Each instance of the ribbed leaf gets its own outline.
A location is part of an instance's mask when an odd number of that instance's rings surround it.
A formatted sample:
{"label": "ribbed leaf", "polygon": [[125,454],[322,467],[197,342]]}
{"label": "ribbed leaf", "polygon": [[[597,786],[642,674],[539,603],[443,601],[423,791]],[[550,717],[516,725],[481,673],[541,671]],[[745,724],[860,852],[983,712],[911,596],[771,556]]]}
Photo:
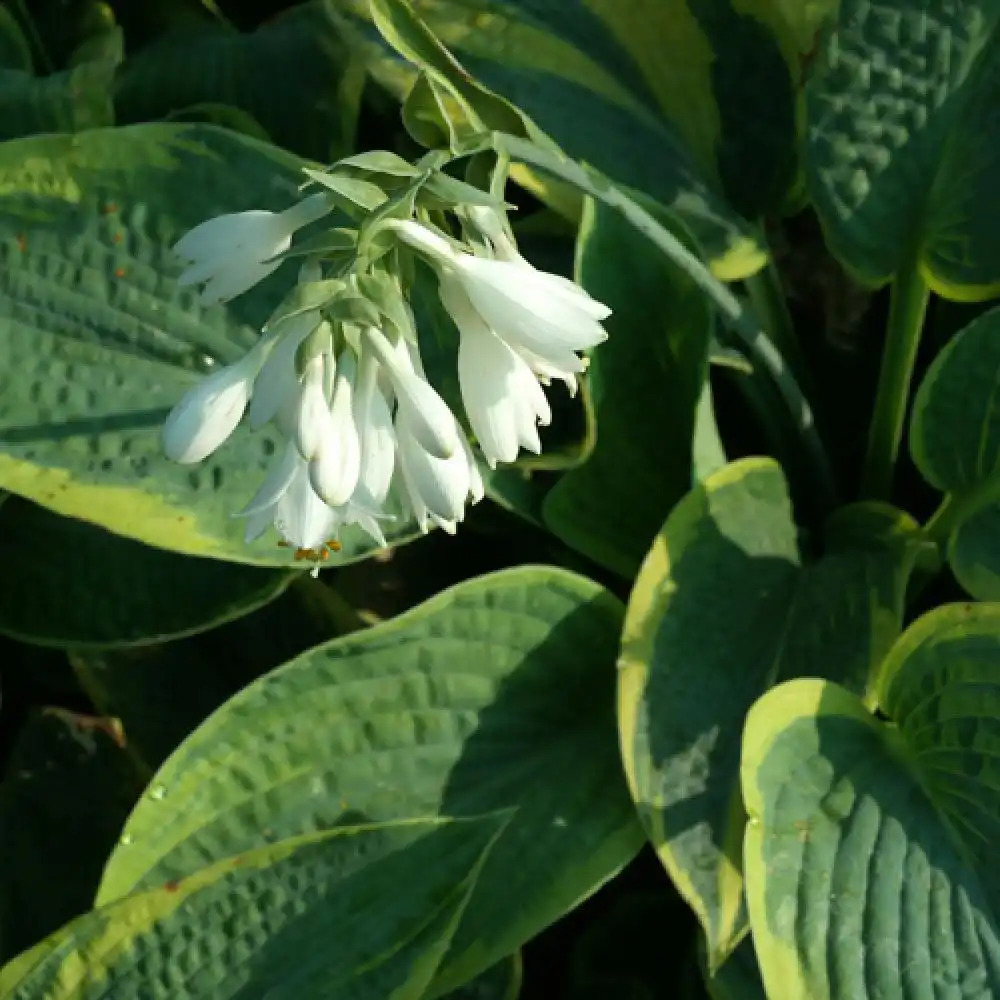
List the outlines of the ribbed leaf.
{"label": "ribbed leaf", "polygon": [[909,443],[914,460],[924,477],[947,496],[939,525],[948,538],[948,559],[958,580],[972,596],[989,601],[1000,597],[1000,401],[996,388],[1000,375],[1000,310],[994,309],[982,315],[953,337],[931,365],[915,397]]}
{"label": "ribbed leaf", "polygon": [[486,858],[504,823],[496,817],[471,820],[405,823],[344,828],[296,838],[227,859],[192,876],[122,900],[75,921],[0,972],[0,990],[8,1000],[86,1000],[108,997],[110,991],[151,1000],[220,1000],[267,996],[271,1000],[421,1000],[446,950]]}
{"label": "ribbed leaf", "polygon": [[892,724],[876,721],[855,697],[837,685],[811,679],[788,682],[765,695],[751,710],[744,736],[742,771],[744,797],[751,819],[746,834],[746,886],[755,944],[769,997],[797,1000],[869,1000],[890,996],[918,1000],[951,995],[990,997],[1000,988],[1000,942],[996,917],[1000,895],[992,848],[998,833],[996,718],[1000,695],[1000,613],[996,605],[955,605],[938,609],[912,625],[887,657],[879,681],[879,705]]}
{"label": "ribbed leaf", "polygon": [[1000,220],[993,209],[1000,172],[1000,128],[994,111],[1000,92],[999,3],[994,0],[842,0],[837,28],[825,41],[807,90],[808,137],[806,163],[810,190],[832,249],[860,278],[873,285],[888,281],[909,259],[915,259],[931,287],[943,295],[966,300],[992,297],[1000,288]]}
{"label": "ribbed leaf", "polygon": [[255,847],[265,837],[284,838],[324,827],[416,815],[471,815],[511,807],[515,814],[484,872],[435,987],[441,990],[456,986],[508,954],[599,886],[634,854],[642,840],[621,776],[611,704],[621,607],[611,596],[585,579],[552,569],[524,568],[464,583],[390,622],[315,649],[249,687],[208,719],[165,764],[127,824],[124,843],[110,859],[99,899],[105,901],[191,873],[211,861]]}
{"label": "ribbed leaf", "polygon": [[[189,227],[223,212],[256,208],[285,209],[295,200],[302,161],[252,140],[209,126],[152,125],[90,132],[75,137],[45,136],[4,144],[0,150],[0,366],[18,376],[0,381],[0,485],[59,512],[97,523],[117,533],[178,552],[264,565],[289,565],[292,556],[271,535],[245,546],[242,523],[232,516],[254,494],[280,443],[272,432],[241,429],[208,462],[181,468],[163,456],[159,430],[170,408],[207,368],[241,357],[295,275],[287,268],[228,306],[201,307],[195,291],[178,287],[179,265],[168,249]],[[333,562],[360,558],[373,548],[362,533],[348,531]],[[412,536],[412,526],[397,521],[390,533],[395,541]]]}
{"label": "ribbed leaf", "polygon": [[653,544],[632,591],[623,635],[619,679],[619,712],[622,751],[630,787],[648,836],[682,895],[691,904],[706,933],[709,965],[714,970],[735,947],[746,928],[739,847],[745,821],[738,794],[740,731],[748,708],[775,681],[807,672],[847,681],[861,691],[900,629],[905,587],[915,554],[915,525],[889,509],[848,508],[829,526],[827,552],[816,562],[802,567],[784,477],[772,460],[746,458],[711,475],[676,506]]}

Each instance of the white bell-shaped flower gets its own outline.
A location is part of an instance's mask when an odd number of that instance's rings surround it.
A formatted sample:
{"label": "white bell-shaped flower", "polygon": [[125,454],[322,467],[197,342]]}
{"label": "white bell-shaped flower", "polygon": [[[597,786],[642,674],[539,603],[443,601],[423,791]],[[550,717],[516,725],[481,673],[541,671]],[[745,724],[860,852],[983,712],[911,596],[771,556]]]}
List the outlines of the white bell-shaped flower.
{"label": "white bell-shaped flower", "polygon": [[349,351],[344,351],[338,361],[336,378],[326,428],[321,437],[316,452],[309,465],[310,480],[314,490],[326,503],[333,507],[344,505],[350,500],[358,483],[361,464],[361,444],[353,412],[353,386],[356,365]]}
{"label": "white bell-shaped flower", "polygon": [[[305,339],[315,330],[322,320],[320,310],[314,309],[292,316],[278,323],[271,332],[274,343],[255,381],[254,392],[247,414],[248,422],[253,429],[257,429],[273,419],[282,409],[292,403],[299,391],[299,379],[295,365],[297,351]],[[319,266],[311,262],[303,265],[300,270],[299,283],[318,281],[322,277]]]}
{"label": "white bell-shaped flower", "polygon": [[456,431],[461,437],[460,448],[447,459],[439,459],[425,450],[413,434],[408,411],[397,412],[395,428],[400,472],[408,504],[421,530],[426,533],[432,523],[453,534],[458,523],[464,520],[466,503],[470,499],[474,503],[483,497],[483,485],[472,452],[456,424]]}
{"label": "white bell-shaped flower", "polygon": [[328,213],[331,208],[328,198],[320,194],[303,200],[281,213],[258,210],[223,215],[205,221],[187,233],[173,248],[174,253],[188,264],[178,280],[181,285],[204,284],[200,300],[207,305],[229,300],[243,293],[276,270],[296,231]]}
{"label": "white bell-shaped flower", "polygon": [[522,259],[511,260],[491,259],[456,250],[449,241],[425,226],[410,220],[389,223],[403,240],[427,256],[441,274],[452,276],[460,283],[470,302],[485,324],[511,346],[524,348],[544,361],[557,362],[571,352],[586,350],[604,341],[608,336],[599,321],[610,315],[610,309],[592,298],[580,287],[561,276],[537,270]]}
{"label": "white bell-shaped flower", "polygon": [[205,377],[179,400],[166,419],[162,433],[164,451],[169,458],[183,464],[197,463],[209,456],[229,438],[241,420],[252,394],[255,377],[260,369],[267,346],[262,342],[239,360]]}
{"label": "white bell-shaped flower", "polygon": [[319,550],[337,532],[337,515],[314,491],[310,481],[308,464],[290,441],[281,457],[272,466],[256,495],[238,516],[246,517],[245,540],[251,542],[273,525],[288,545],[296,549]]}
{"label": "white bell-shaped flower", "polygon": [[380,513],[387,500],[395,464],[396,443],[390,406],[378,384],[378,362],[371,354],[363,354],[360,361],[354,401],[354,416],[360,439],[361,457],[357,490],[353,499],[361,506]]}
{"label": "white bell-shaped flower", "polygon": [[439,459],[448,459],[460,449],[454,416],[449,407],[421,373],[416,370],[406,343],[400,340],[393,346],[382,332],[372,326],[365,330],[366,342],[388,374],[392,384],[400,411],[406,411],[408,428],[424,450]]}
{"label": "white bell-shaped flower", "polygon": [[300,455],[309,462],[316,457],[322,440],[329,433],[330,409],[327,385],[335,371],[335,362],[331,354],[321,353],[309,360],[301,378],[294,418],[293,436]]}
{"label": "white bell-shaped flower", "polygon": [[551,408],[538,380],[527,362],[484,323],[469,301],[462,287],[452,279],[441,278],[441,301],[454,319],[460,332],[458,372],[462,398],[469,421],[488,464],[493,467],[499,462],[514,462],[521,447],[538,454],[542,449],[537,427],[551,423]]}

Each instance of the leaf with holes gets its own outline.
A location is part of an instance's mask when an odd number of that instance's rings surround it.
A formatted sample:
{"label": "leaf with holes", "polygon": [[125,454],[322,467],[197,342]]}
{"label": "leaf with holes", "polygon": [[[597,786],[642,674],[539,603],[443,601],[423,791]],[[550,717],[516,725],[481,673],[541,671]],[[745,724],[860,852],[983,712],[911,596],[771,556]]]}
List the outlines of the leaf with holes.
{"label": "leaf with holes", "polygon": [[[211,459],[193,468],[176,465],[163,456],[159,430],[170,408],[207,368],[235,361],[257,339],[259,328],[276,306],[291,276],[284,269],[227,306],[202,307],[195,293],[176,284],[180,268],[169,249],[181,234],[210,216],[253,208],[284,209],[294,201],[303,162],[272,147],[215,127],[148,125],[63,136],[41,136],[0,146],[0,365],[19,377],[0,381],[0,485],[60,513],[92,521],[117,533],[175,552],[264,565],[289,565],[293,557],[270,536],[246,546],[241,522],[232,516],[256,491],[280,443],[272,431],[239,429]],[[374,547],[360,531],[347,531],[333,562],[358,559]],[[392,526],[391,542],[414,537],[413,525],[400,521]]]}
{"label": "leaf with holes", "polygon": [[1000,4],[993,0],[956,3],[952,0],[842,0],[836,28],[825,41],[806,91],[808,138],[805,157],[809,188],[832,250],[866,283],[878,286],[914,262],[932,289],[948,297],[968,300],[989,298],[1000,291],[1000,219],[992,207],[1000,170],[1000,123],[994,111],[1000,92]]}
{"label": "leaf with holes", "polygon": [[1000,309],[992,309],[972,322],[952,338],[930,366],[915,396],[910,434],[910,447],[915,463],[926,480],[946,495],[942,506],[927,530],[947,543],[948,560],[957,579],[970,594],[982,600],[1000,599],[1000,370]]}
{"label": "leaf with holes", "polygon": [[779,466],[769,459],[745,459],[710,475],[674,508],[648,554],[631,595],[622,638],[618,700],[622,752],[630,787],[649,839],[682,895],[694,909],[706,934],[709,967],[714,970],[733,950],[746,930],[740,854],[745,819],[738,792],[740,730],[749,707],[774,682],[806,671],[851,683],[861,692],[900,629],[906,583],[918,550],[916,525],[890,508],[848,507],[828,526],[826,551],[819,560],[803,566],[785,481]]}
{"label": "leaf with holes", "polygon": [[0,970],[0,991],[7,1000],[99,1000],[111,989],[148,1000],[234,1000],[252,995],[284,1000],[422,1000],[506,819],[499,816],[449,821],[420,821],[344,828],[293,838],[221,861],[193,875],[126,898],[85,915]]}
{"label": "leaf with holes", "polygon": [[838,685],[814,679],[793,680],[770,691],[752,709],[745,728],[741,769],[744,798],[750,818],[745,841],[746,890],[755,945],[768,996],[796,1000],[874,1000],[879,997],[992,996],[1000,989],[1000,939],[995,915],[1000,899],[992,846],[1000,832],[997,736],[994,725],[1000,700],[1000,609],[993,605],[953,605],[937,609],[911,625],[887,657],[879,676],[878,702],[889,722],[878,722],[854,696]]}
{"label": "leaf with holes", "polygon": [[463,583],[399,618],[308,652],[244,690],[206,721],[161,768],[151,788],[161,796],[141,801],[126,826],[127,845],[112,854],[99,895],[102,902],[188,874],[208,863],[258,846],[265,830],[278,839],[321,828],[416,815],[466,816],[512,807],[514,816],[487,865],[437,980],[438,990],[453,988],[516,949],[611,877],[637,851],[642,839],[621,775],[612,706],[621,605],[591,581],[556,569],[523,567]]}

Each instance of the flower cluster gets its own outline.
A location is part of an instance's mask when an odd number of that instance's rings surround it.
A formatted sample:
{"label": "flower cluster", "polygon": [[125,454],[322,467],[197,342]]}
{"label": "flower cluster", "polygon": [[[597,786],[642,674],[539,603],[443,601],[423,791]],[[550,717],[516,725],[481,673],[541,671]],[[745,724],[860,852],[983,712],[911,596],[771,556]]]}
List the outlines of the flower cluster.
{"label": "flower cluster", "polygon": [[[425,376],[406,280],[416,257],[434,269],[441,303],[459,331],[458,378],[465,417],[482,457],[490,467],[514,461],[522,448],[540,453],[539,427],[551,422],[551,408],[542,387],[561,379],[573,393],[586,362],[580,353],[607,338],[600,322],[611,312],[566,278],[537,270],[520,255],[512,239],[502,203],[450,204],[456,235],[411,197],[403,211],[370,212],[358,230],[335,230],[347,250],[304,252],[297,286],[264,327],[260,339],[240,360],[205,377],[178,402],[166,421],[163,434],[166,455],[181,463],[199,463],[221,446],[245,417],[252,429],[272,423],[285,443],[257,492],[243,510],[248,542],[274,526],[288,545],[313,558],[325,557],[344,525],[355,525],[384,546],[383,526],[397,517],[414,518],[424,532],[434,525],[453,533],[467,506],[483,496],[483,483],[472,445],[455,414]],[[209,219],[182,237],[174,251],[188,263],[180,283],[202,285],[201,300],[210,305],[240,295],[275,270],[289,254],[296,232],[328,215],[340,203],[327,191],[303,199],[285,212],[251,211]]]}

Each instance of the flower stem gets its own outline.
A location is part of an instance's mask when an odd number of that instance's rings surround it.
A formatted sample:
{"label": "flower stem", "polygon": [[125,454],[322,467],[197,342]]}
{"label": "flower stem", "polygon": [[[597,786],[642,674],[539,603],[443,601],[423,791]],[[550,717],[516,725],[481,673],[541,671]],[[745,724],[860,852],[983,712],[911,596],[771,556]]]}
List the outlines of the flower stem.
{"label": "flower stem", "polygon": [[920,272],[917,260],[911,257],[897,274],[891,290],[890,312],[861,486],[862,496],[873,499],[887,499],[890,493],[901,440],[910,384],[929,298],[929,288]]}

